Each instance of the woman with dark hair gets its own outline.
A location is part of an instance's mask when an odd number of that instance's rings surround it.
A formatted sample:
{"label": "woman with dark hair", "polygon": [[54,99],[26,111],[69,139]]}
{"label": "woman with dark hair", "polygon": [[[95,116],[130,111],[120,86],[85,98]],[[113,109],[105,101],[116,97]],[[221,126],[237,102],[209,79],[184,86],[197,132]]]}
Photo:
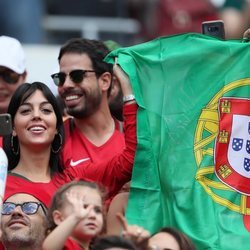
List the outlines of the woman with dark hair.
{"label": "woman with dark hair", "polygon": [[149,239],[148,246],[148,250],[161,250],[165,249],[178,250],[195,250],[195,247],[191,240],[183,233],[180,231],[174,228],[170,227],[165,227],[160,230],[160,231],[156,233]]}
{"label": "woman with dark hair", "polygon": [[[134,100],[124,104],[128,110],[125,122],[125,133],[126,147],[122,153],[114,157],[108,161],[104,159],[100,162],[77,166],[64,169],[60,164],[60,159],[59,154],[64,142],[63,123],[61,113],[55,97],[45,84],[39,82],[35,82],[31,84],[26,83],[19,87],[12,97],[8,111],[13,119],[13,130],[12,135],[4,137],[4,149],[9,161],[9,172],[7,177],[6,190],[6,195],[16,189],[20,192],[22,186],[30,187],[30,189],[34,189],[38,186],[43,188],[50,198],[58,187],[70,181],[77,179],[84,179],[89,181],[96,180],[97,183],[105,187],[109,187],[108,196],[112,196],[119,191],[123,184],[130,180],[132,171],[134,156],[136,148],[136,116],[137,106]],[[122,88],[126,93],[130,92],[132,95],[132,90],[128,78],[117,65],[116,68],[116,74],[121,83]],[[49,199],[46,205],[49,205],[50,201]],[[114,177],[111,180],[110,176]]]}
{"label": "woman with dark hair", "polygon": [[[57,101],[51,93],[50,89],[44,84],[39,82],[35,82],[31,84],[27,83],[22,85],[17,89],[10,102],[8,108],[8,112],[11,116],[14,123],[15,123],[15,117],[21,105],[22,106],[28,108],[29,105],[24,105],[27,99],[28,99],[38,90],[40,90],[47,101],[53,109],[57,120],[56,125],[57,133],[54,137],[51,147],[51,151],[49,163],[52,171],[55,172],[61,172],[62,168],[59,162],[59,156],[58,152],[59,152],[63,144],[64,134],[63,124],[61,111],[58,107]],[[20,160],[20,148],[18,138],[15,131],[15,125],[12,134],[4,137],[4,150],[8,156],[9,168],[7,169],[11,170],[16,167]]]}

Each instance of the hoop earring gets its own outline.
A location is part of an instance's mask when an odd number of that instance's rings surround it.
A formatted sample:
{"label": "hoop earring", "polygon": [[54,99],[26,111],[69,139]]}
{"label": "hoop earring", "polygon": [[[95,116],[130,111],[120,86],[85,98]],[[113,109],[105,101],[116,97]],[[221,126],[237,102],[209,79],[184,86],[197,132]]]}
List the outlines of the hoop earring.
{"label": "hoop earring", "polygon": [[53,143],[52,145],[51,150],[54,154],[57,154],[60,150],[62,146],[63,141],[62,137],[60,133],[56,134],[59,136],[59,145],[58,149],[54,149],[53,147]]}
{"label": "hoop earring", "polygon": [[[14,141],[14,137],[12,134],[11,137],[11,148],[12,152],[16,157],[19,153],[19,147],[18,140],[17,143],[17,148],[15,151]],[[16,141],[17,139],[15,136],[16,139]]]}

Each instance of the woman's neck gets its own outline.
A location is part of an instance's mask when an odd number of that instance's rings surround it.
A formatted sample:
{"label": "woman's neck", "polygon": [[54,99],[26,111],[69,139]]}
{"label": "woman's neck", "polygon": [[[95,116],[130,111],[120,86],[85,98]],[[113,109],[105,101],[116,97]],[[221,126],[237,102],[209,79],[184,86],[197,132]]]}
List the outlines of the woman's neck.
{"label": "woman's neck", "polygon": [[28,150],[24,148],[20,148],[20,159],[17,165],[11,172],[19,174],[34,182],[48,182],[51,180],[51,176],[49,164],[50,154],[50,149],[42,150],[44,151],[35,152]]}

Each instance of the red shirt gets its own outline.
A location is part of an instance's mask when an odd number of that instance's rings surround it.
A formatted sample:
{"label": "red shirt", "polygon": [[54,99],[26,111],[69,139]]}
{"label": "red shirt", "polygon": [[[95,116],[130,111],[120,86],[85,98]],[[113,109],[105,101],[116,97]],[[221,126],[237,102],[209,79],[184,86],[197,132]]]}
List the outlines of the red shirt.
{"label": "red shirt", "polygon": [[10,173],[8,174],[7,178],[5,195],[4,199],[6,199],[14,193],[19,193],[23,190],[33,195],[43,202],[46,206],[50,206],[50,200],[57,188],[64,184],[74,180],[81,179],[98,183],[107,188],[108,194],[108,198],[113,197],[120,190],[123,185],[131,179],[133,164],[137,141],[136,136],[136,118],[137,104],[132,104],[130,105],[126,105],[126,112],[124,113],[125,119],[124,127],[125,135],[126,147],[121,154],[118,154],[111,159],[104,159],[101,161],[94,163],[87,163],[79,164],[74,167],[67,167],[61,174],[55,173],[49,183],[33,182],[19,175]]}
{"label": "red shirt", "polygon": [[64,245],[63,250],[83,250],[85,249],[81,247],[78,243],[71,239],[67,239],[67,240]]}
{"label": "red shirt", "polygon": [[[102,161],[105,159],[110,159],[114,156],[121,153],[125,147],[125,143],[124,134],[116,128],[113,133],[113,134],[104,144],[100,146],[96,146],[85,137],[78,127],[75,126],[73,118],[69,118],[64,122],[65,136],[65,143],[64,147],[62,151],[62,157],[64,166],[67,167],[71,166],[72,167],[76,166],[79,164],[92,162],[95,163]],[[127,104],[124,108],[126,110],[127,108]]]}

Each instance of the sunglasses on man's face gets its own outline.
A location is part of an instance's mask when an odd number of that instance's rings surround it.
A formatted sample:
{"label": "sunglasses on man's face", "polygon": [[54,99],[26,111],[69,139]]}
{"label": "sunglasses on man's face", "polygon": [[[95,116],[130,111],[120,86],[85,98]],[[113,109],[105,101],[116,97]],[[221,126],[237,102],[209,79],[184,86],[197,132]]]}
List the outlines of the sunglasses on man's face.
{"label": "sunglasses on man's face", "polygon": [[17,206],[20,206],[22,211],[23,212],[27,215],[31,215],[37,213],[40,205],[42,209],[45,214],[46,214],[46,211],[42,203],[36,202],[25,202],[21,204],[18,204],[10,202],[4,202],[3,205],[1,214],[4,215],[9,215],[14,211]]}
{"label": "sunglasses on man's face", "polygon": [[18,81],[21,75],[11,70],[5,69],[7,70],[0,70],[0,77],[2,77],[2,78],[6,83],[11,84],[16,84]]}
{"label": "sunglasses on man's face", "polygon": [[55,84],[55,85],[59,86],[63,86],[64,83],[66,79],[67,75],[69,75],[71,80],[75,83],[77,84],[81,83],[86,76],[86,73],[89,72],[96,72],[93,70],[74,70],[67,74],[63,72],[56,73],[51,75],[52,78]]}

